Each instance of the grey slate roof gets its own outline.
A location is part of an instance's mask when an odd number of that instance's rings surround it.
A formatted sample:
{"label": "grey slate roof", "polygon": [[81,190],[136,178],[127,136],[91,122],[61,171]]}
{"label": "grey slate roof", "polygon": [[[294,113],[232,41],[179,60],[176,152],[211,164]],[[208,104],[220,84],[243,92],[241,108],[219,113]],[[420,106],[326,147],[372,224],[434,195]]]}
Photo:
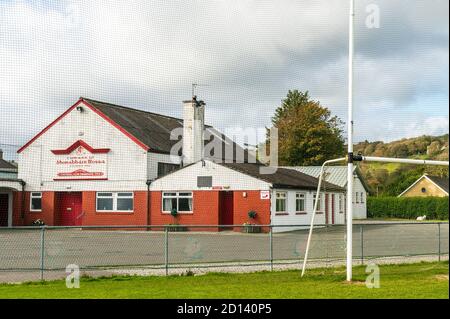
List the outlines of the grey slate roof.
{"label": "grey slate roof", "polygon": [[0,159],[0,180],[16,180],[18,177],[18,170],[16,166],[9,162],[1,158]]}
{"label": "grey slate roof", "polygon": [[449,179],[448,177],[444,177],[434,176],[427,175],[428,178],[430,179],[437,185],[441,188],[445,190],[448,194],[449,190]]}
{"label": "grey slate roof", "polygon": [[[150,148],[149,152],[169,154],[172,148],[178,141],[170,139],[170,132],[174,129],[183,127],[183,119],[163,115],[113,104],[94,100],[86,98],[81,98],[101,112],[116,123],[125,130]],[[216,159],[232,159],[224,150],[226,145],[232,145],[235,149],[239,149],[246,154],[244,158],[248,158],[248,152],[211,126],[205,124],[205,130],[217,138],[221,138],[222,150],[222,154],[220,157],[213,154],[205,154],[205,158]]]}
{"label": "grey slate roof", "polygon": [[[314,177],[290,168],[278,168],[274,174],[261,174],[260,171],[262,164],[256,163],[219,163],[219,164],[232,169],[272,184],[273,187],[278,188],[289,188],[304,189],[317,190],[318,179]],[[326,182],[322,184],[327,190],[334,191],[345,191],[342,187]]]}
{"label": "grey slate roof", "polygon": [[9,162],[1,158],[0,159],[0,170],[13,170],[17,171],[17,167]]}
{"label": "grey slate roof", "polygon": [[[325,172],[328,173],[326,180],[331,183],[339,186],[345,188],[347,184],[347,166],[327,166]],[[287,168],[294,169],[305,174],[318,178],[321,170],[321,166],[295,166],[291,167],[284,167]],[[359,169],[356,166],[355,171],[367,192],[371,191],[370,190],[363,177]]]}

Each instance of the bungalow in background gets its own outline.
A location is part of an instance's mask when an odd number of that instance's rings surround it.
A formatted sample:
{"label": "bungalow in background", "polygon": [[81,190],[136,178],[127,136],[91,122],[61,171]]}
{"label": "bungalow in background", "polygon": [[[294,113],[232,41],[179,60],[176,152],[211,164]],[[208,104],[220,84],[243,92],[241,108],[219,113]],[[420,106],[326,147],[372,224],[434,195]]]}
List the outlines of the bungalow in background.
{"label": "bungalow in background", "polygon": [[[354,219],[367,219],[367,195],[369,194],[370,190],[361,173],[360,169],[357,166],[354,171],[354,181],[353,204],[353,215]],[[330,166],[325,168],[325,180],[330,183],[346,189],[347,185],[347,166]],[[305,174],[318,178],[321,171],[321,166],[297,166],[293,167],[284,167],[287,168],[294,169]]]}
{"label": "bungalow in background", "polygon": [[432,176],[425,174],[418,179],[410,186],[397,197],[432,197],[430,196],[439,197],[444,197],[449,196],[449,181],[448,177],[444,177]]}

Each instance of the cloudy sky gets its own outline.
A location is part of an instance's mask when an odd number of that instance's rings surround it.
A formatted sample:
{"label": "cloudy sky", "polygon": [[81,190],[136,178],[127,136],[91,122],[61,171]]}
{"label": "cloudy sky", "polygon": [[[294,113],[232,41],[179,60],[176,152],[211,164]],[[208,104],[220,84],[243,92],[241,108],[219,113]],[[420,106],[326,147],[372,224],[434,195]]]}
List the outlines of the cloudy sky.
{"label": "cloudy sky", "polygon": [[[5,150],[9,145],[21,145],[82,96],[175,116],[181,116],[181,101],[190,97],[192,82],[200,83],[196,93],[207,102],[207,122],[223,130],[231,127],[260,128],[269,125],[271,116],[289,89],[309,90],[311,96],[345,121],[347,97],[347,55],[348,1],[341,0],[289,1],[208,0],[158,1],[58,1],[42,0],[26,1],[0,0],[0,143]],[[443,134],[448,132],[449,40],[448,0],[356,0],[355,115],[355,140],[390,140],[427,134]],[[380,27],[370,29],[366,27],[367,5],[376,4],[380,11]]]}

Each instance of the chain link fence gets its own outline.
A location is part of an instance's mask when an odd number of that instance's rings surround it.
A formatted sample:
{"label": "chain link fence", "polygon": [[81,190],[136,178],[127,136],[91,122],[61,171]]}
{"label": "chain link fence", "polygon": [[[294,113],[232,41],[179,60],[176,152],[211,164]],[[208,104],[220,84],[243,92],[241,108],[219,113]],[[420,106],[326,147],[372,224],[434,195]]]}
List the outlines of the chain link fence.
{"label": "chain link fence", "polygon": [[[309,225],[264,226],[252,227],[239,225],[229,226],[212,225],[204,226],[173,226],[100,226],[62,227],[52,226],[0,228],[0,282],[11,282],[60,278],[68,265],[76,265],[87,274],[94,275],[129,274],[168,275],[186,272],[226,271],[233,272],[284,269],[300,269],[304,257]],[[397,262],[429,260],[442,260],[448,258],[449,228],[448,223],[392,223],[363,223],[354,225],[353,244],[354,264],[364,264],[376,260],[380,262]],[[310,261],[307,265],[325,267],[343,264],[346,254],[346,225],[317,225],[314,230],[310,250]],[[299,230],[283,231],[293,227]]]}

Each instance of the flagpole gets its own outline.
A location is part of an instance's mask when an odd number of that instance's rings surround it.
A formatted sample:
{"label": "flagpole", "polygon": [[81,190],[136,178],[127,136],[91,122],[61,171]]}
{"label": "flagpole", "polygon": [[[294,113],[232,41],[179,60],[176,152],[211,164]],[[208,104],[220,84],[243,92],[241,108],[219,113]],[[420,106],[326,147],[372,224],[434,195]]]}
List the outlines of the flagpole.
{"label": "flagpole", "polygon": [[354,44],[354,0],[350,0],[349,25],[349,51],[348,74],[348,129],[347,127],[348,135],[348,159],[347,182],[347,234],[346,265],[347,273],[346,277],[347,281],[352,281],[352,237],[353,231],[352,227],[353,217],[353,203],[352,205],[353,197],[353,66]]}

